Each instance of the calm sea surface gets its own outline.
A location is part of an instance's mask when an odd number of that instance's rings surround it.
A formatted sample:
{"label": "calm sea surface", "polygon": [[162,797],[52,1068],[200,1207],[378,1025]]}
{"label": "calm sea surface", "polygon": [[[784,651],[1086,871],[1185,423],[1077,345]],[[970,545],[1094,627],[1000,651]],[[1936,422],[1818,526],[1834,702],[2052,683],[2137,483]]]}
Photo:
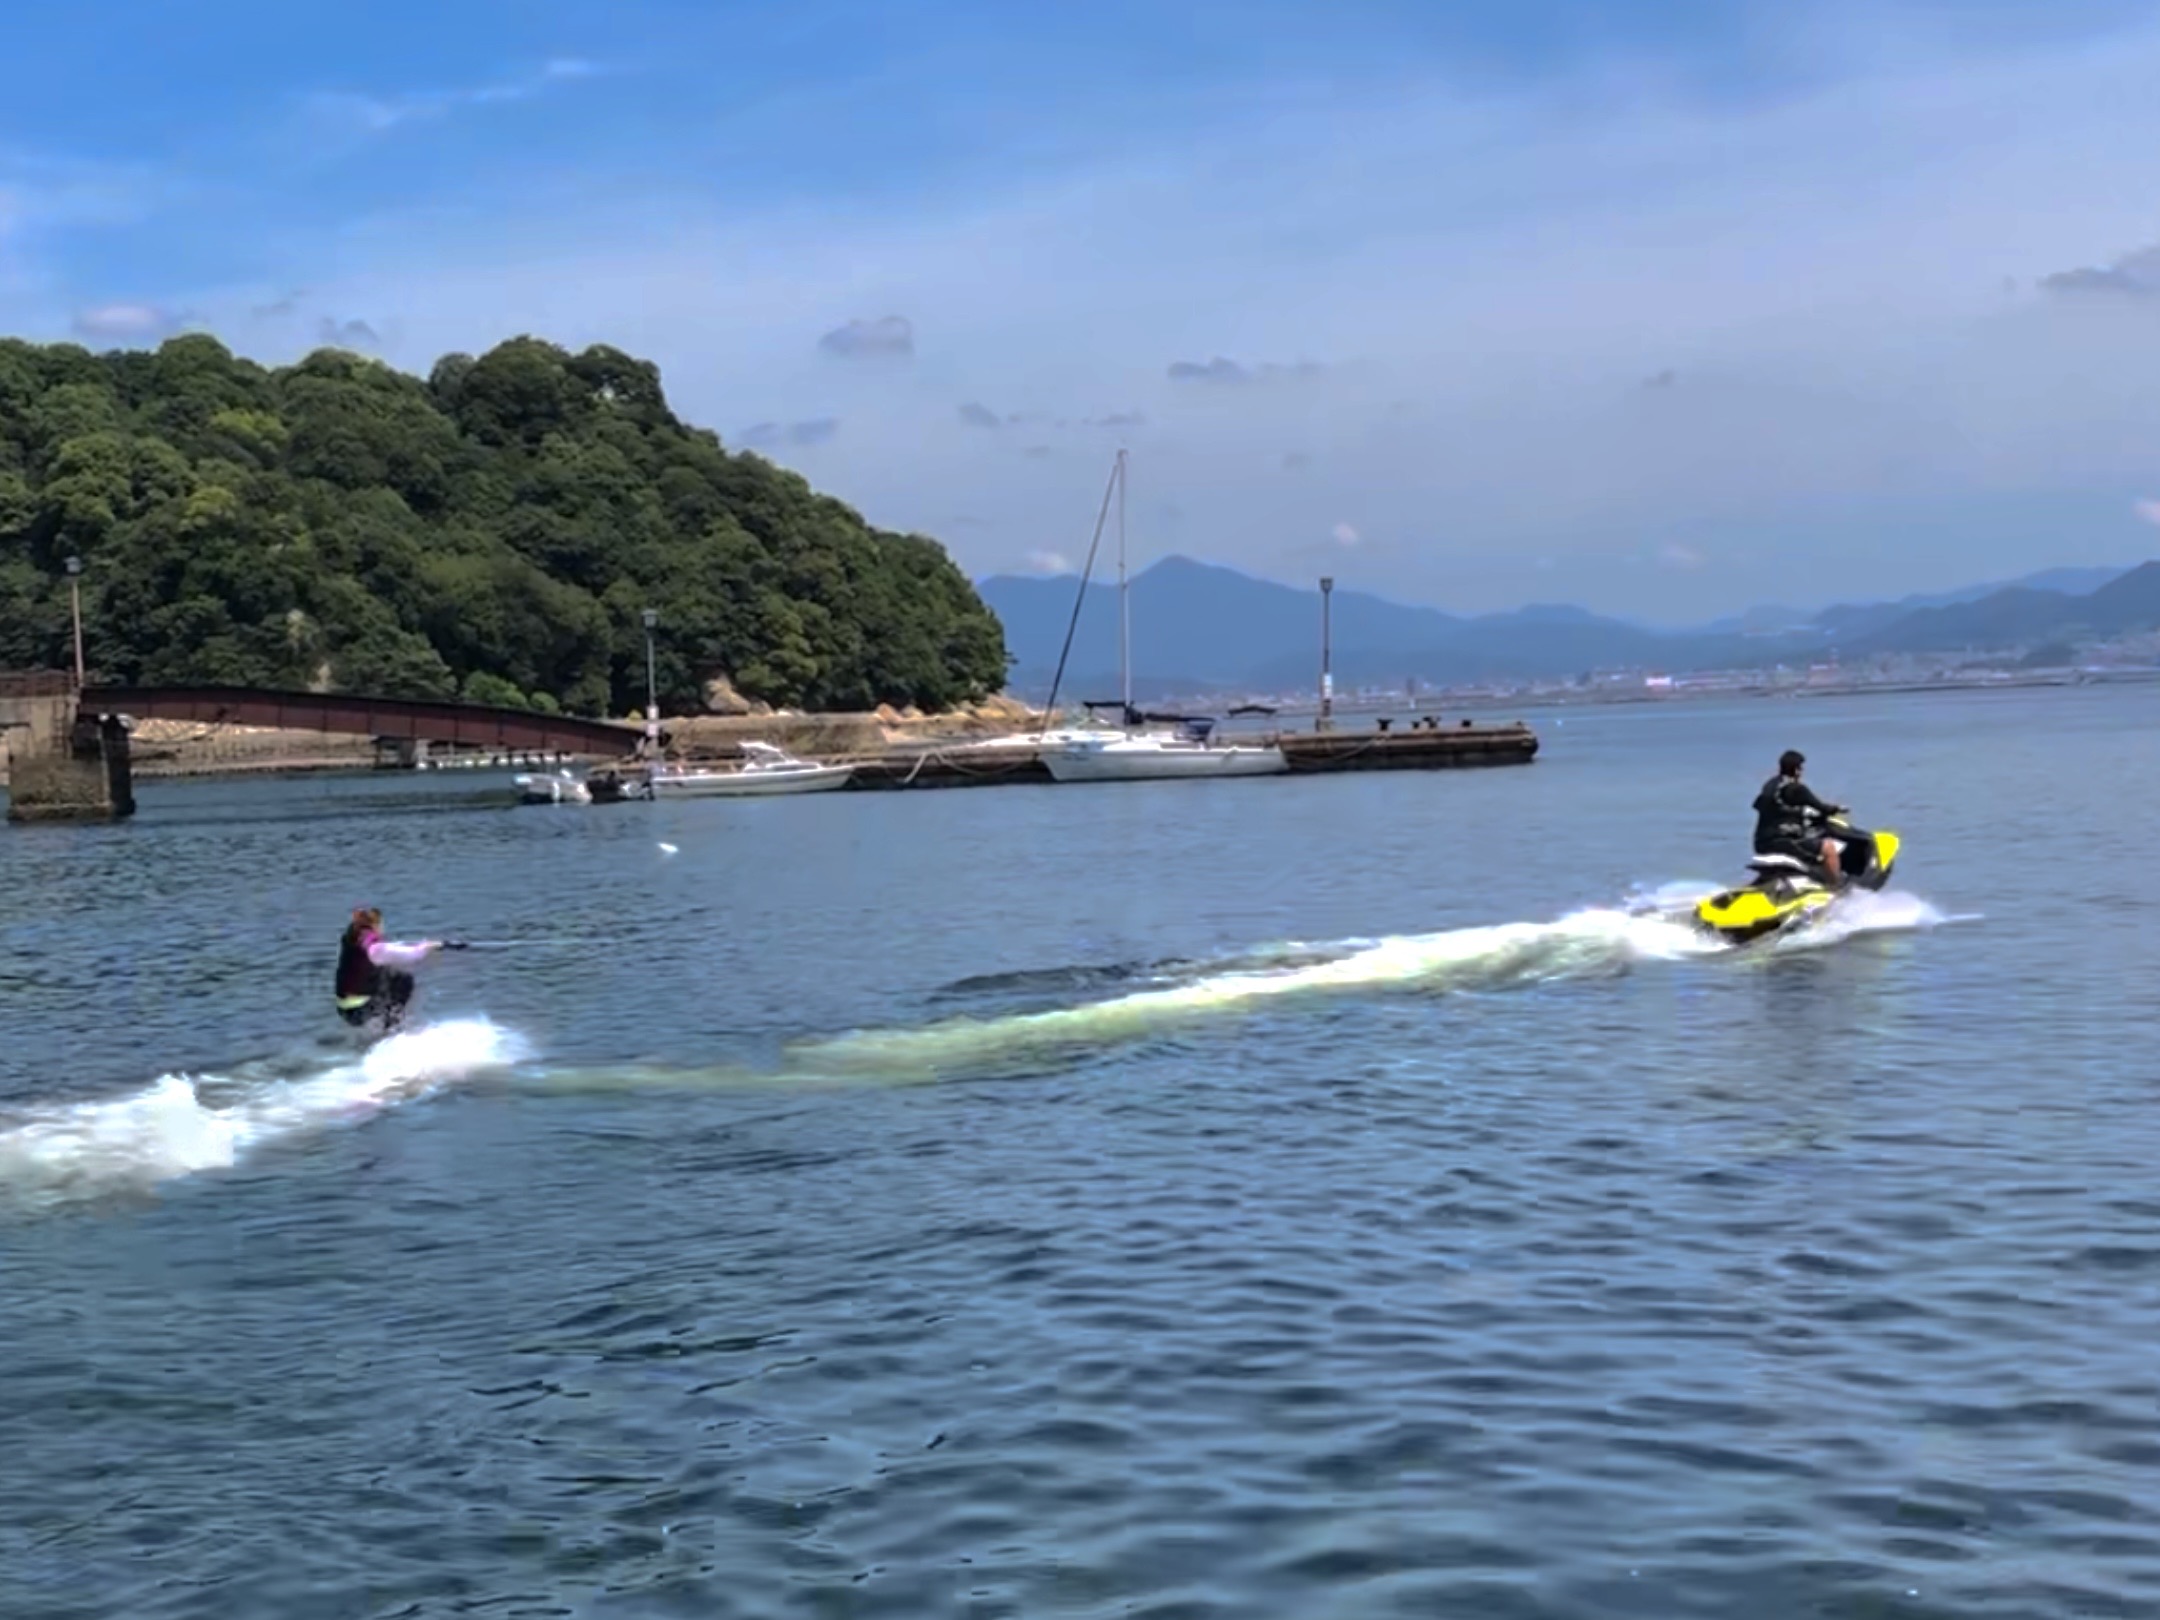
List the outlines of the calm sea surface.
{"label": "calm sea surface", "polygon": [[[146,784],[130,826],[0,830],[0,1616],[31,1617],[876,1616],[1688,1617],[2160,1615],[2160,914],[2151,845],[2160,774],[2152,689],[1573,710],[1540,719],[1544,756],[1527,770],[563,808],[513,807],[503,776]],[[1898,883],[1810,950],[1720,954],[1622,906],[1631,893],[1738,874],[1756,785],[1791,744],[1822,791],[1909,840]],[[360,1059],[327,1004],[336,934],[356,904],[382,905],[393,933],[481,941],[424,971],[420,1028]]]}

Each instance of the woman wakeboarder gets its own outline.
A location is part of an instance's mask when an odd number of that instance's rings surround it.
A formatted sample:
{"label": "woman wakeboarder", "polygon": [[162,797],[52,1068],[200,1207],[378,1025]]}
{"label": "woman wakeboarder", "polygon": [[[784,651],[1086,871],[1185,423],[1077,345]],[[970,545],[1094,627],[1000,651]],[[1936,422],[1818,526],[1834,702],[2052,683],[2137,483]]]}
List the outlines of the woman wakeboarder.
{"label": "woman wakeboarder", "polygon": [[335,1001],[339,1016],[350,1025],[363,1028],[375,1020],[383,1036],[397,1032],[416,984],[409,969],[450,943],[431,939],[408,943],[389,941],[382,936],[382,914],[376,907],[356,908],[341,938],[335,977]]}

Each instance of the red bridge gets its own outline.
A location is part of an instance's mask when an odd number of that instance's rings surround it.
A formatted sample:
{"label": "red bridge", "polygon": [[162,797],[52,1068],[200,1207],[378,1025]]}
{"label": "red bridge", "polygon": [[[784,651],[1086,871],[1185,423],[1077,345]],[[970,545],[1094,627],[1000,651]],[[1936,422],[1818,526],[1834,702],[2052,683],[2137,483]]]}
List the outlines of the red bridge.
{"label": "red bridge", "polygon": [[643,733],[640,725],[454,702],[208,686],[130,688],[91,686],[81,692],[78,713],[346,734],[516,751],[595,755],[613,759],[633,752]]}

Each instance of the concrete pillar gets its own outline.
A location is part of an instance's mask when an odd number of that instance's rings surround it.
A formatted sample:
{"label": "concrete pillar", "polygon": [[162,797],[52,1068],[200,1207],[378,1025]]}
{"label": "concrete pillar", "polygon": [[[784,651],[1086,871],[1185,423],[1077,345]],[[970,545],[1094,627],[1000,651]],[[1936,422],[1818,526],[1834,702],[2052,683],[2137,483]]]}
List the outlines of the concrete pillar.
{"label": "concrete pillar", "polygon": [[121,820],[134,814],[130,739],[121,717],[80,715],[57,745],[11,755],[8,819],[18,822],[101,820]]}

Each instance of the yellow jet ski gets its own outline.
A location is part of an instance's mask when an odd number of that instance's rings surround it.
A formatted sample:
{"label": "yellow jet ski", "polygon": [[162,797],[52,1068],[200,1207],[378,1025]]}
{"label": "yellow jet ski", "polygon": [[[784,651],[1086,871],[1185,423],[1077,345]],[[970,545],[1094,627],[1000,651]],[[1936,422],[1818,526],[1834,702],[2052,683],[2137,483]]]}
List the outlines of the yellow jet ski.
{"label": "yellow jet ski", "polygon": [[1782,854],[1757,855],[1747,863],[1756,876],[1749,883],[1708,896],[1696,904],[1692,917],[1697,926],[1731,943],[1742,944],[1818,921],[1839,896],[1853,887],[1878,892],[1889,878],[1901,843],[1895,832],[1862,830],[1838,814],[1823,824],[1825,836],[1838,840],[1843,883],[1834,885],[1821,865]]}

